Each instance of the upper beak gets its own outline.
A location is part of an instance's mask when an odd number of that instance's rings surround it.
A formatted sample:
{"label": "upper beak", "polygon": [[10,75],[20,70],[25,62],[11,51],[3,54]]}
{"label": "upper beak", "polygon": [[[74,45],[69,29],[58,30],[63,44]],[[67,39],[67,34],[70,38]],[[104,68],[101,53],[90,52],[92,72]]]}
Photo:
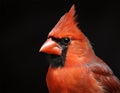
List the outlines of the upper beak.
{"label": "upper beak", "polygon": [[43,52],[48,54],[52,54],[61,55],[62,50],[60,46],[58,45],[60,44],[58,44],[50,38],[42,45],[42,46],[39,51],[39,52]]}

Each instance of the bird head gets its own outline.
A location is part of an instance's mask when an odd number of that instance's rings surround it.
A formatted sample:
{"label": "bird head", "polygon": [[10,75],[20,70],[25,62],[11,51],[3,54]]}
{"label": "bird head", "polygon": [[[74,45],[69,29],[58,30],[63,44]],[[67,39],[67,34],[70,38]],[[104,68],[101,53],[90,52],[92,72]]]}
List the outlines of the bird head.
{"label": "bird head", "polygon": [[75,62],[76,59],[80,61],[84,60],[88,61],[88,56],[90,60],[90,56],[92,59],[92,55],[94,55],[94,51],[93,53],[92,48],[88,39],[87,38],[78,27],[78,22],[76,22],[75,10],[75,6],[73,4],[72,6],[68,12],[63,15],[55,26],[50,32],[46,41],[42,46],[40,49],[40,52],[42,52],[46,53],[50,55],[51,66],[56,67],[62,67],[66,64],[67,65],[73,65],[79,62]]}

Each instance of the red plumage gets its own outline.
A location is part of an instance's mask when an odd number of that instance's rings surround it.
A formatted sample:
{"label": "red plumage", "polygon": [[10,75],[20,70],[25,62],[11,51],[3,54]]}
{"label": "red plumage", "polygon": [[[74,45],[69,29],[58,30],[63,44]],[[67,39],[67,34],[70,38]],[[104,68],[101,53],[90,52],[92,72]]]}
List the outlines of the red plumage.
{"label": "red plumage", "polygon": [[[75,20],[75,8],[73,4],[69,12],[62,16],[62,17],[56,25],[49,34],[48,37],[48,39],[43,45],[40,49],[41,52],[44,52],[51,55],[56,55],[53,61],[48,70],[47,76],[46,78],[47,84],[49,91],[49,93],[120,93],[120,82],[116,76],[114,75],[112,71],[106,63],[96,56],[88,39],[87,38],[81,31],[77,26],[77,22]],[[56,60],[58,56],[62,61]]]}

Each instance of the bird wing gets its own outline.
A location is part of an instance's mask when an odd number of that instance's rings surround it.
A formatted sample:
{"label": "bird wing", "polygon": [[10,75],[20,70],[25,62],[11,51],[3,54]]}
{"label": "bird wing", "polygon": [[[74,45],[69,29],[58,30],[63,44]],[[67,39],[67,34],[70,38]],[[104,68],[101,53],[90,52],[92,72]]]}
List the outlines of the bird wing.
{"label": "bird wing", "polygon": [[112,71],[107,64],[102,61],[102,60],[97,57],[96,62],[94,62],[90,64],[89,65],[90,70],[92,71],[95,78],[98,82],[100,82],[103,87],[107,92],[105,93],[120,93],[120,82],[118,78],[114,75]]}

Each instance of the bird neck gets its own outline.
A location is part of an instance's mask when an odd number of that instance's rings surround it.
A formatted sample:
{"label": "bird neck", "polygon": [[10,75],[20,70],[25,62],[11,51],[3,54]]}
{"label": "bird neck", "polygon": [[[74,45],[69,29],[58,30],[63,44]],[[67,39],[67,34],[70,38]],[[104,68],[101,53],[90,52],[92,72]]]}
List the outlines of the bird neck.
{"label": "bird neck", "polygon": [[76,50],[76,54],[68,53],[66,56],[65,65],[63,66],[70,67],[71,67],[83,65],[91,62],[92,60],[93,62],[96,57],[95,53],[90,49],[88,49],[83,55],[79,55]]}

